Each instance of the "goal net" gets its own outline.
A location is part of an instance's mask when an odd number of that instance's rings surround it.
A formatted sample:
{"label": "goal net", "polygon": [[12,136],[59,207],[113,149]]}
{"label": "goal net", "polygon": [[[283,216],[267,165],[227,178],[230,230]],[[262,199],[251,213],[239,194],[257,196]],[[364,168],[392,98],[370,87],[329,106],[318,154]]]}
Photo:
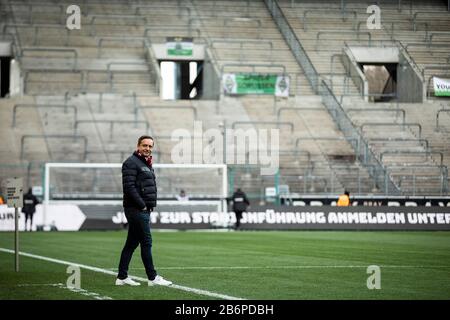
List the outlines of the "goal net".
{"label": "goal net", "polygon": [[[102,211],[101,206],[121,206],[123,197],[121,163],[46,163],[44,171],[44,199],[43,204],[44,226],[51,222],[46,215],[49,205],[62,204],[69,204],[83,206],[96,206],[96,214]],[[227,167],[223,164],[154,164],[158,193],[157,210],[182,211],[196,210],[223,213],[227,212],[227,199],[228,192]],[[183,189],[187,198],[178,197]]]}

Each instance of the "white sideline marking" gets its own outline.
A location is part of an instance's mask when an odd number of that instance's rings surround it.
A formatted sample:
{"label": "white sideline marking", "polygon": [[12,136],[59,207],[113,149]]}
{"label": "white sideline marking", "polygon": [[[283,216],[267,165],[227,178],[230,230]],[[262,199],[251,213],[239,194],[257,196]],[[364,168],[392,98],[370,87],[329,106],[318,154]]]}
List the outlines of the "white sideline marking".
{"label": "white sideline marking", "polygon": [[75,288],[71,287],[68,287],[61,283],[57,283],[53,284],[18,284],[17,286],[21,287],[40,286],[51,286],[69,290],[73,292],[78,293],[85,296],[93,297],[94,299],[101,300],[114,300],[110,297],[106,296],[101,296],[97,293],[88,291],[88,290],[80,288],[80,289]]}
{"label": "white sideline marking", "polygon": [[[204,266],[182,267],[159,267],[156,269],[173,270],[208,270],[221,269],[219,270],[228,269],[301,269],[324,268],[367,268],[369,265],[306,265],[302,266]],[[450,268],[450,266],[442,265],[429,266],[411,265],[379,265],[380,268]],[[146,268],[129,268],[135,270],[143,270]],[[107,270],[119,270],[116,268],[110,268]]]}
{"label": "white sideline marking", "polygon": [[[70,265],[77,266],[84,269],[89,270],[96,272],[117,276],[117,273],[113,271],[96,267],[66,261],[47,257],[32,254],[23,252],[19,252],[20,255],[41,260],[52,262],[65,265]],[[205,290],[193,288],[172,284],[169,288],[173,288],[189,292],[198,294],[217,298],[227,300],[245,300],[242,298],[234,297]],[[148,283],[148,279],[140,277],[134,276],[130,276],[132,279],[143,282]],[[0,252],[12,253],[16,251],[4,248],[0,248]]]}

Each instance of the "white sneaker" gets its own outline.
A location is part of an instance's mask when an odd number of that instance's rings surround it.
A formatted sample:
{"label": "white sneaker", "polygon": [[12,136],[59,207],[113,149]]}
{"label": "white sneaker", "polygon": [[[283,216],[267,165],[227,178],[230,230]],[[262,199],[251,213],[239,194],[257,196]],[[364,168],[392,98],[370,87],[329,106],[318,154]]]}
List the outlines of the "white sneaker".
{"label": "white sneaker", "polygon": [[165,286],[169,286],[173,283],[170,281],[166,280],[162,277],[158,275],[157,275],[154,280],[149,280],[148,283],[149,286],[158,285]]}
{"label": "white sneaker", "polygon": [[115,285],[120,286],[124,285],[137,286],[141,285],[140,283],[133,280],[129,277],[126,277],[128,278],[122,280],[117,278],[115,284]]}

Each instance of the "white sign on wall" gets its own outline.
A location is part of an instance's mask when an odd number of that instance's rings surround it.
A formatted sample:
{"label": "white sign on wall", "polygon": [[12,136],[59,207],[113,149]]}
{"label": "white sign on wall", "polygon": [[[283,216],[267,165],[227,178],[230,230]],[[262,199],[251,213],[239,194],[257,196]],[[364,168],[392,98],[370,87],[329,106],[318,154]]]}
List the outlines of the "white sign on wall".
{"label": "white sign on wall", "polygon": [[18,208],[23,206],[23,179],[21,178],[8,178],[3,181],[6,199],[6,203],[8,207],[14,207]]}

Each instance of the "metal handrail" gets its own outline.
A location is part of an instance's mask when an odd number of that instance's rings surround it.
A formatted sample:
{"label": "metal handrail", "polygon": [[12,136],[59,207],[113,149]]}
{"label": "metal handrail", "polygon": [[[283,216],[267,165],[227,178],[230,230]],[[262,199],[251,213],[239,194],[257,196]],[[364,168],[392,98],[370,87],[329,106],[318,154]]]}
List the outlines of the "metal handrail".
{"label": "metal handrail", "polygon": [[[161,28],[160,26],[155,26],[157,27],[146,27],[144,30],[144,35],[142,35],[146,38],[150,38],[148,36],[148,32],[154,30],[166,32],[171,31],[186,31],[186,27],[182,26],[173,26]],[[192,30],[196,31],[197,35],[196,37],[200,37],[201,35],[201,30],[198,28],[194,28],[196,29],[188,30],[189,34],[189,36],[191,36],[191,32]]]}
{"label": "metal handrail", "polygon": [[[129,150],[124,151],[116,150],[108,150],[104,151],[100,150],[89,150],[88,152],[87,150],[87,155],[97,155],[95,154],[105,155],[107,159],[109,155],[115,155],[113,154],[120,155],[121,160],[122,159],[124,159],[127,157],[131,154],[131,151]],[[152,154],[156,160],[157,161],[159,161],[161,154],[161,152],[157,151],[152,151]]]}
{"label": "metal handrail", "polygon": [[276,0],[264,0],[266,5],[279,29],[287,43],[293,54],[296,60],[305,72],[308,80],[315,93],[319,93],[319,88],[318,73],[315,68],[293,29],[289,23],[283,11]]}
{"label": "metal handrail", "polygon": [[418,76],[422,83],[424,83],[424,78],[425,77],[421,76],[421,69],[417,64],[413,58],[412,59],[411,55],[407,49],[407,45],[406,48],[401,41],[397,41],[397,39],[395,42],[400,51],[403,55],[403,56],[409,64],[412,67],[416,74]]}
{"label": "metal handrail", "polygon": [[441,109],[437,111],[436,116],[436,131],[439,131],[439,115],[442,113],[449,113],[450,116],[450,109]]}
{"label": "metal handrail", "polygon": [[406,111],[404,109],[400,109],[380,108],[362,108],[364,109],[358,108],[348,108],[350,109],[346,109],[347,114],[348,113],[355,112],[379,112],[381,111],[386,112],[390,112],[401,113],[402,115],[403,124],[405,124],[406,115]]}
{"label": "metal handrail", "polygon": [[80,70],[57,69],[56,69],[41,69],[37,70],[25,70],[24,79],[24,92],[27,93],[27,89],[29,81],[28,80],[29,74],[34,72],[39,73],[51,72],[52,73],[65,73],[78,74],[81,76],[80,87],[82,87],[84,82],[84,73]]}
{"label": "metal handrail", "polygon": [[[359,67],[357,67],[357,61],[352,51],[348,45],[346,41],[344,44],[343,52],[344,52],[343,56],[347,56],[349,64],[347,67],[344,62],[344,68],[348,73],[348,77],[352,79],[360,82],[360,94],[363,98],[366,96],[364,95],[368,93],[368,83],[367,79],[365,75]],[[353,76],[351,71],[350,64],[354,65],[354,70],[356,70],[356,72],[357,76]],[[345,58],[343,61],[347,61]]]}
{"label": "metal handrail", "polygon": [[[260,36],[261,30],[260,30],[262,25],[261,21],[262,20],[254,18],[247,17],[243,18],[227,18],[223,19],[223,28],[225,29],[227,26],[228,22],[241,21],[253,21],[257,22],[258,28],[258,37]],[[188,28],[189,32],[191,31],[193,23],[197,21],[200,22],[207,20],[213,21],[217,22],[218,21],[217,17],[197,17],[193,18],[188,19]]]}
{"label": "metal handrail", "polygon": [[292,134],[294,131],[294,123],[292,122],[284,121],[278,122],[280,121],[236,121],[232,123],[232,129],[236,129],[234,128],[238,125],[242,125],[249,124],[253,125],[264,124],[262,125],[271,124],[275,124],[277,125],[277,129],[280,125],[286,125],[290,127]]}
{"label": "metal handrail", "polygon": [[[240,45],[239,49],[239,53],[240,61],[243,61],[243,49],[244,45],[249,43],[262,44],[268,44],[270,48],[270,62],[273,63],[273,42],[270,40],[264,40],[242,39],[210,39],[211,48],[215,49],[213,50],[218,50],[214,46],[215,43],[237,43]],[[255,50],[259,50],[257,49],[252,49]]]}
{"label": "metal handrail", "polygon": [[[110,19],[129,19],[133,21],[141,20],[144,22],[143,25],[148,25],[148,21],[146,17],[133,15],[131,14],[96,14],[90,16],[89,27],[90,25],[90,36],[96,36],[96,31],[95,26],[98,25],[111,25],[109,24],[99,24],[95,23],[95,20],[99,18]],[[135,24],[136,27],[139,24]]]}
{"label": "metal handrail", "polygon": [[107,64],[107,69],[110,88],[111,92],[112,91],[114,90],[113,85],[113,73],[116,72],[123,72],[134,73],[138,74],[139,73],[143,73],[147,74],[149,70],[112,70],[112,67],[121,65],[124,66],[144,66],[148,69],[148,64],[140,62],[111,62]]}
{"label": "metal handrail", "polygon": [[64,25],[65,18],[64,14],[65,10],[65,6],[62,4],[48,3],[44,3],[34,2],[32,3],[27,1],[27,3],[19,3],[15,2],[14,5],[17,6],[17,5],[22,6],[27,6],[28,8],[28,20],[30,24],[34,24],[33,23],[32,17],[33,7],[49,7],[54,8],[56,7],[60,9],[59,14],[61,18],[61,25]]}
{"label": "metal handrail", "polygon": [[413,151],[393,150],[386,150],[388,151],[381,152],[380,155],[380,161],[382,161],[385,154],[386,155],[390,155],[394,154],[399,155],[405,154],[410,155],[418,154],[416,155],[425,155],[427,159],[428,157],[429,155],[430,157],[434,154],[439,155],[440,158],[440,162],[439,166],[443,166],[443,160],[444,156],[442,152],[436,151],[431,151],[427,150],[423,151]]}
{"label": "metal handrail", "polygon": [[65,49],[55,48],[23,48],[22,51],[22,58],[25,58],[24,53],[25,52],[66,52],[73,53],[74,57],[74,60],[72,69],[74,70],[77,68],[78,62],[78,52],[76,49],[70,48]]}
{"label": "metal handrail", "polygon": [[250,67],[254,70],[252,71],[255,72],[255,69],[259,67],[274,68],[280,68],[283,70],[282,73],[283,75],[286,74],[286,66],[282,64],[250,64],[246,63],[244,64],[238,63],[240,64],[234,63],[226,63],[228,64],[223,64],[220,69],[220,74],[223,75],[224,73],[224,69],[228,67]]}
{"label": "metal handrail", "polygon": [[11,42],[12,50],[14,52],[12,52],[15,57],[20,58],[21,56],[21,49],[19,49],[18,42],[18,37],[16,37],[16,34],[12,33],[4,33],[0,34],[0,39],[2,39],[2,40],[9,37]]}
{"label": "metal handrail", "polygon": [[58,24],[38,24],[34,25],[22,24],[8,24],[3,27],[3,32],[6,32],[10,27],[15,29],[17,33],[17,28],[29,28],[34,29],[33,41],[33,45],[37,46],[38,44],[39,46],[38,40],[39,29],[52,29],[63,30],[66,32],[66,36],[64,44],[64,46],[67,46],[69,42],[70,35],[70,31],[68,28],[64,28],[62,25]]}
{"label": "metal handrail", "polygon": [[[21,51],[22,47],[19,33],[16,27],[14,27],[15,34],[16,38],[14,43],[13,50],[15,50],[15,52],[14,53],[20,64]],[[14,26],[15,24],[16,26],[16,22],[13,7],[11,1],[8,1],[9,11],[10,9],[11,14],[10,16]],[[5,26],[6,28],[6,23]]]}
{"label": "metal handrail", "polygon": [[418,11],[414,13],[412,20],[413,27],[413,31],[416,31],[416,24],[418,15],[421,14],[435,15],[436,14],[441,15],[446,14],[448,18],[448,13],[440,11],[435,12],[431,11]]}
{"label": "metal handrail", "polygon": [[447,44],[445,43],[432,44],[428,43],[409,43],[404,46],[407,51],[409,47],[424,47],[429,48],[433,47],[438,48],[450,48],[450,43]]}
{"label": "metal handrail", "polygon": [[434,36],[439,35],[445,35],[450,36],[450,32],[446,31],[433,31],[435,32],[430,32],[429,35],[429,39],[428,37],[429,44],[432,44],[432,40]]}
{"label": "metal handrail", "polygon": [[179,4],[175,6],[173,6],[169,4],[164,5],[158,4],[156,6],[150,5],[144,5],[140,4],[135,6],[135,15],[142,15],[142,12],[141,14],[140,9],[145,8],[149,8],[153,9],[155,8],[159,9],[164,8],[177,8],[178,12],[178,17],[180,18],[182,17],[181,12],[182,10],[186,10],[189,18],[191,17],[191,8],[186,6],[180,6]]}
{"label": "metal handrail", "polygon": [[[112,66],[122,65],[125,66],[146,66],[147,68],[148,64],[147,63],[139,62],[122,62],[118,61],[116,62],[111,62],[107,63],[107,71],[108,73],[116,71],[124,71],[129,72],[138,71],[142,71],[140,70],[112,70]],[[147,71],[149,70],[144,70]]]}
{"label": "metal handrail", "polygon": [[43,138],[47,140],[49,138],[53,138],[60,139],[69,138],[75,140],[80,140],[80,139],[84,141],[83,160],[84,162],[86,159],[87,147],[88,139],[86,136],[82,135],[83,136],[69,135],[48,135],[44,134],[42,135],[23,135],[21,138],[21,143],[20,160],[24,160],[24,144],[26,139],[35,138]]}
{"label": "metal handrail", "polygon": [[148,40],[144,37],[136,37],[116,36],[108,36],[106,37],[101,37],[97,38],[97,58],[101,58],[102,46],[103,42],[106,41],[112,41],[131,42],[142,42],[142,48],[145,49],[146,47],[146,40]]}
{"label": "metal handrail", "polygon": [[160,91],[160,85],[162,81],[161,73],[160,72],[160,68],[157,60],[156,55],[149,39],[148,39],[144,42],[145,48],[145,56],[149,66],[150,72],[152,73],[154,81],[155,81],[156,92],[159,93]]}
{"label": "metal handrail", "polygon": [[424,65],[422,69],[422,76],[424,80],[425,78],[425,71],[428,70],[449,70],[450,73],[450,65],[442,64],[427,64],[429,65]]}
{"label": "metal handrail", "polygon": [[[343,131],[346,138],[359,137],[361,144],[366,145],[361,133],[357,131],[333,93],[323,81],[319,82],[319,78],[318,73],[315,68],[293,29],[279,5],[277,1],[273,0],[265,0],[265,3],[280,31],[284,37],[298,63],[302,66],[313,89],[317,93],[321,95],[324,104],[327,108],[338,126]],[[362,160],[365,166],[372,163],[376,164],[375,169],[369,170],[371,176],[376,182],[378,186],[383,187],[386,194],[391,192],[395,193],[400,192],[391,179],[387,175],[383,166],[372,152],[368,151]],[[360,158],[362,156],[361,150],[355,150]]]}
{"label": "metal handrail", "polygon": [[260,19],[247,17],[243,17],[243,18],[238,17],[236,18],[228,18],[224,19],[224,21],[223,26],[225,30],[228,22],[245,22],[252,21],[257,22],[258,30],[258,34],[257,38],[259,39],[261,36],[261,28],[262,24]]}
{"label": "metal handrail", "polygon": [[[392,175],[392,170],[413,169],[413,176],[408,178],[416,179],[416,170],[418,169],[422,171],[425,169],[432,168],[438,168],[440,173],[441,187],[440,193],[442,194],[444,192],[448,192],[448,181],[449,183],[448,174],[448,170],[447,166],[443,165],[431,165],[415,164],[411,165],[407,164],[392,164],[394,165],[390,165],[386,168],[391,172]],[[406,178],[406,176],[402,176],[399,182],[401,185],[401,182],[402,178]],[[429,180],[429,176],[425,177],[424,178],[424,179]],[[414,187],[414,193],[415,191],[415,185]]]}
{"label": "metal handrail", "polygon": [[[359,148],[351,141],[349,141],[361,163],[367,168],[370,175],[379,187],[383,186],[386,194],[391,192],[395,193],[399,192],[398,188],[388,175],[383,165],[368,146],[368,143],[365,141],[361,130],[357,130],[343,108],[325,82],[323,80],[321,94],[323,99],[323,103],[336,123],[339,128],[347,139],[353,138],[357,138],[359,142]],[[332,112],[329,110],[335,110],[336,112]]]}
{"label": "metal handrail", "polygon": [[421,139],[422,127],[420,123],[405,123],[401,124],[395,123],[385,123],[381,122],[377,123],[372,123],[368,122],[370,123],[364,123],[359,126],[361,131],[365,130],[364,129],[364,127],[373,126],[402,126],[403,128],[408,127],[416,126],[420,130],[418,131],[419,135],[418,138]]}
{"label": "metal handrail", "polygon": [[349,34],[353,35],[356,34],[357,36],[357,41],[361,41],[359,39],[359,35],[362,34],[368,35],[368,43],[369,47],[371,46],[372,36],[370,32],[362,31],[340,31],[331,30],[327,31],[319,31],[316,36],[315,51],[317,51],[317,49],[318,43],[320,39],[320,35],[325,34],[335,34],[339,35],[344,34]]}
{"label": "metal handrail", "polygon": [[[246,13],[247,17],[249,15],[249,11],[250,5],[251,0],[246,0]],[[216,3],[218,1],[214,0],[213,9],[214,11],[218,10],[216,8],[216,6],[217,8]],[[242,6],[235,5],[233,6],[234,8],[239,7],[244,7]]]}
{"label": "metal handrail", "polygon": [[73,109],[74,113],[74,122],[78,121],[77,120],[77,107],[73,105],[66,105],[68,104],[62,105],[53,105],[23,104],[15,104],[13,108],[12,128],[15,128],[16,124],[16,117],[17,109],[22,108],[50,108],[64,108],[64,112],[66,113],[68,108],[69,109]]}
{"label": "metal handrail", "polygon": [[109,123],[110,125],[110,139],[112,140],[113,138],[114,124],[124,124],[128,123],[136,125],[134,126],[136,127],[138,123],[144,123],[146,127],[146,131],[148,132],[149,130],[149,124],[147,121],[143,120],[92,120],[76,120],[74,124],[74,135],[77,135],[78,128],[79,124],[84,123],[95,123],[93,124],[102,123]]}
{"label": "metal handrail", "polygon": [[[330,73],[331,90],[333,90],[333,81],[334,71],[333,73],[334,60],[336,57],[340,57],[342,61],[342,53],[338,53],[336,54],[332,54],[330,58]],[[323,75],[323,73],[320,74]]]}
{"label": "metal handrail", "polygon": [[429,141],[426,139],[422,139],[404,138],[368,138],[369,145],[372,142],[404,142],[408,141],[421,143],[424,142],[425,144],[424,148],[427,150],[430,150],[429,145]]}
{"label": "metal handrail", "polygon": [[281,112],[288,110],[305,111],[322,111],[320,112],[327,111],[321,108],[307,107],[308,108],[300,107],[280,107],[277,112],[277,121],[280,121],[281,116]]}
{"label": "metal handrail", "polygon": [[354,141],[357,149],[359,149],[359,142],[360,142],[358,138],[354,138],[338,137],[299,137],[298,139],[297,137],[295,144],[296,148],[297,148],[301,141],[304,140],[323,141],[344,141],[348,142],[350,141]]}
{"label": "metal handrail", "polygon": [[[410,22],[404,21],[391,21],[387,23],[382,23],[382,27],[394,42],[398,40],[394,40],[394,29],[395,24],[406,24],[410,25]],[[421,22],[420,24],[424,25],[425,29],[425,40],[427,40],[428,36],[429,24],[426,22]],[[357,30],[359,30],[361,25],[362,24],[367,22],[363,21],[361,22],[359,22],[358,25]],[[390,33],[388,32],[388,28],[385,27],[386,24],[390,24]]]}
{"label": "metal handrail", "polygon": [[165,109],[166,111],[172,109],[190,110],[192,111],[194,116],[194,120],[197,120],[198,118],[197,111],[195,107],[191,106],[173,106],[155,105],[148,106],[144,105],[144,106],[139,105],[138,108],[141,109]]}
{"label": "metal handrail", "polygon": [[[443,194],[444,184],[444,182],[443,175],[429,176],[417,176],[416,172],[414,169],[409,175],[393,174],[393,176],[399,176],[398,179],[398,184],[402,189],[405,193],[406,190],[409,194],[410,193],[412,192],[412,196],[416,196],[418,191],[419,187],[421,187],[423,193],[424,188],[422,186],[417,187],[416,183],[417,180],[429,181],[434,179],[438,179],[441,183],[439,193],[441,195]],[[408,188],[403,186],[405,181],[406,182],[410,182],[412,180],[413,185],[411,191],[411,187]],[[432,189],[426,188],[426,194],[428,194],[438,191],[434,188]]]}
{"label": "metal handrail", "polygon": [[[311,9],[309,10],[305,10],[303,14],[303,18],[302,22],[303,26],[303,29],[306,33],[307,29],[307,14],[310,13],[314,12],[329,13],[333,14],[337,13],[331,10],[333,9]],[[349,13],[353,14],[354,18],[353,20],[354,22],[355,23],[357,19],[357,12],[355,11],[345,11],[340,10],[339,12],[342,16],[343,21],[344,21],[348,18],[346,18],[346,14]]]}

